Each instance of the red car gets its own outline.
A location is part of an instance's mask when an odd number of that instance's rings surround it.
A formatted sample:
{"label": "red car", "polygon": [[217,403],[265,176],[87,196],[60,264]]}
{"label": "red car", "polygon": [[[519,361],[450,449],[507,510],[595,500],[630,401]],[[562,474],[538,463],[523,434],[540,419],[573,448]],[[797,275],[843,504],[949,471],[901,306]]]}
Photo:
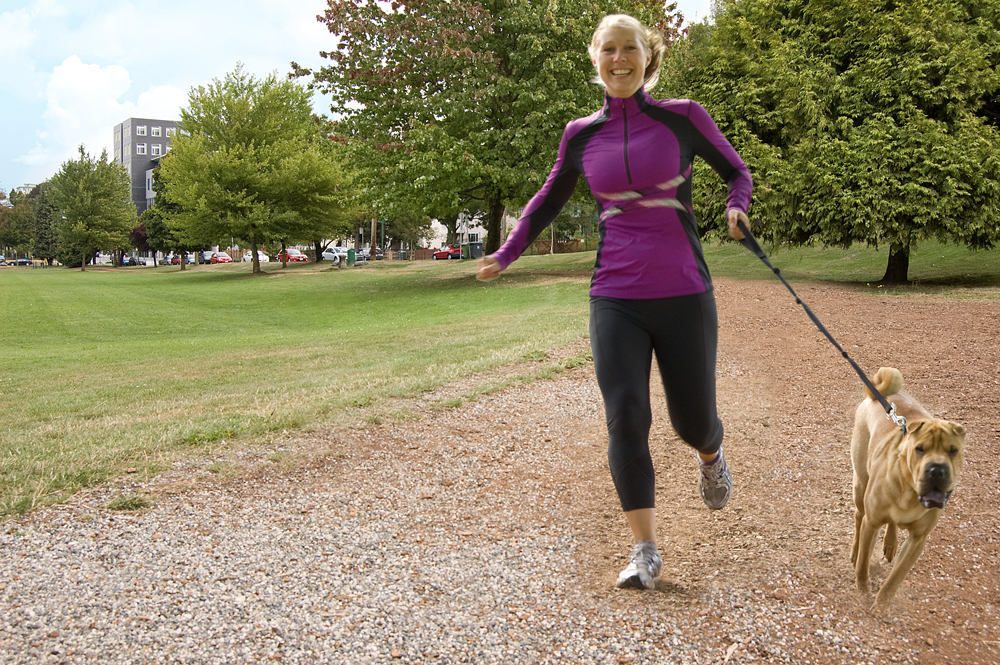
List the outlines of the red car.
{"label": "red car", "polygon": [[210,261],[212,264],[223,263],[229,263],[233,262],[232,258],[226,253],[222,252],[216,252],[212,254]]}
{"label": "red car", "polygon": [[293,248],[289,248],[277,254],[276,260],[280,262],[307,262],[309,257],[297,249]]}
{"label": "red car", "polygon": [[435,260],[444,259],[460,259],[462,251],[460,245],[451,244],[443,246],[438,250],[434,252],[433,257]]}

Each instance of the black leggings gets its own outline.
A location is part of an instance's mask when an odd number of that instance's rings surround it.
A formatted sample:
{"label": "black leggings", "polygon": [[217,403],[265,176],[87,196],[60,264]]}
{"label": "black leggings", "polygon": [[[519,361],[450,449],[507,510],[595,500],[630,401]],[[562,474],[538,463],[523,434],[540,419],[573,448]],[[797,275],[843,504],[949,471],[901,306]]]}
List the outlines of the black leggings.
{"label": "black leggings", "polygon": [[649,387],[652,355],[655,351],[665,391],[671,424],[680,438],[700,452],[708,454],[716,452],[722,444],[723,426],[717,414],[715,373],[718,335],[718,318],[713,292],[644,301],[599,297],[590,298],[590,338],[597,379],[604,399],[609,437],[608,457],[613,480],[624,511],[655,507],[655,477],[648,440],[652,417]]}

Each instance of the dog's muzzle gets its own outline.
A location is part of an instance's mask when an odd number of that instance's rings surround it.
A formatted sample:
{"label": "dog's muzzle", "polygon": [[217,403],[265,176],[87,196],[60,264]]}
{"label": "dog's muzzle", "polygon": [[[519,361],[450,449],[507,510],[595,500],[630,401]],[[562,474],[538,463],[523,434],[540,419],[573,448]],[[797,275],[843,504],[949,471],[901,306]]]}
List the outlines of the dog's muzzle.
{"label": "dog's muzzle", "polygon": [[944,492],[937,490],[932,490],[918,497],[920,502],[926,509],[936,508],[943,509],[952,495],[954,490]]}

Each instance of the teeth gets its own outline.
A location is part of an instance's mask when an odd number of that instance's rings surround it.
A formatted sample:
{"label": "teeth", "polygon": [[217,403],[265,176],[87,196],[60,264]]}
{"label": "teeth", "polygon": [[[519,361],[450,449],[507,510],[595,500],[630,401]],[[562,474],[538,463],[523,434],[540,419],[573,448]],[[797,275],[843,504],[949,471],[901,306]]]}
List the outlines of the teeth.
{"label": "teeth", "polygon": [[626,75],[630,74],[632,70],[612,70],[612,74],[617,75]]}

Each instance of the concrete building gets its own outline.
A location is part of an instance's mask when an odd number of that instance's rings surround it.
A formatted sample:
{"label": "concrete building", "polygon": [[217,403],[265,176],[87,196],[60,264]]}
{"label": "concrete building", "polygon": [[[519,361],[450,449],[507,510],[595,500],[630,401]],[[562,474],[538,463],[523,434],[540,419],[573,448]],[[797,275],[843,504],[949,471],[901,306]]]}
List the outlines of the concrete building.
{"label": "concrete building", "polygon": [[140,215],[152,205],[152,193],[148,187],[147,172],[151,170],[158,159],[169,151],[179,126],[176,121],[142,118],[130,118],[114,127],[114,158],[116,162],[125,165],[131,182],[132,199]]}

